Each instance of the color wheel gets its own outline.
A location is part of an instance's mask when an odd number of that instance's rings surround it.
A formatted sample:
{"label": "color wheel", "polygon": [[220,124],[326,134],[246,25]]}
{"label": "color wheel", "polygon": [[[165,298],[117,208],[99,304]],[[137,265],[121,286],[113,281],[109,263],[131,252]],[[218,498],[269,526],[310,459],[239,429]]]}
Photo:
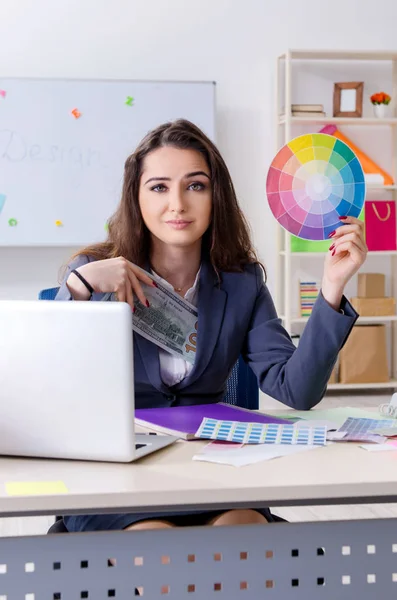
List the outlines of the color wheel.
{"label": "color wheel", "polygon": [[330,233],[343,224],[339,219],[340,215],[358,217],[362,210],[365,198],[365,182],[363,170],[358,159],[348,145],[331,135],[318,133],[303,135],[293,139],[278,152],[271,165],[267,176],[266,191],[271,211],[281,226],[297,237],[309,240],[326,240]]}

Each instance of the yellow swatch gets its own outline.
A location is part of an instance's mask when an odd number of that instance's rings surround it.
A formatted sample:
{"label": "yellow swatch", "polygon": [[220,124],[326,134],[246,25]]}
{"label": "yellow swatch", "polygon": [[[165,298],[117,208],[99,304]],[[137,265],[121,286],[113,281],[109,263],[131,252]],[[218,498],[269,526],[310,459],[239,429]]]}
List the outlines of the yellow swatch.
{"label": "yellow swatch", "polygon": [[286,145],[293,151],[291,152],[296,153],[300,150],[307,148],[311,148],[313,145],[313,141],[311,133],[306,135],[303,135],[293,139]]}
{"label": "yellow swatch", "polygon": [[315,134],[310,134],[312,135],[313,143],[314,146],[319,146],[326,147],[332,150],[333,149],[335,145],[336,139],[334,136],[326,134],[318,133],[313,133]]}
{"label": "yellow swatch", "polygon": [[7,494],[10,496],[22,496],[45,495],[52,495],[69,493],[65,483],[61,481],[32,481],[30,482],[7,482],[5,485]]}
{"label": "yellow swatch", "polygon": [[306,163],[314,160],[314,151],[313,147],[309,147],[296,152],[296,157],[302,165]]}
{"label": "yellow swatch", "polygon": [[314,155],[315,159],[327,162],[329,162],[330,156],[331,156],[332,150],[329,148],[318,146],[314,146]]}

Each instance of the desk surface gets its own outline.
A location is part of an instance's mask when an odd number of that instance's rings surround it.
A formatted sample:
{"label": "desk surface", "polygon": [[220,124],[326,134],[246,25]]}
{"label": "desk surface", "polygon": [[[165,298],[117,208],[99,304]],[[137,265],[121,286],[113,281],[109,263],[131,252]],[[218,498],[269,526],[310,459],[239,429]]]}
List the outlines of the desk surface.
{"label": "desk surface", "polygon": [[[353,444],[337,444],[240,468],[193,461],[192,458],[206,442],[180,442],[132,464],[117,464],[39,459],[0,458],[0,515],[35,514],[63,514],[67,512],[109,512],[175,510],[199,508],[250,506],[268,506],[397,501],[397,452],[370,453]],[[63,481],[69,493],[57,495],[7,496],[6,482],[39,482]]]}

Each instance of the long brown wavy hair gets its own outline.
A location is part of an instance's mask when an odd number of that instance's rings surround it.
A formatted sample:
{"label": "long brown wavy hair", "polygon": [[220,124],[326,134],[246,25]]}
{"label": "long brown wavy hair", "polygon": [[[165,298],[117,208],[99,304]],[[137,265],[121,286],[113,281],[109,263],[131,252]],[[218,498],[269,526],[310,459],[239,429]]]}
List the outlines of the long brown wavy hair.
{"label": "long brown wavy hair", "polygon": [[123,188],[120,204],[108,224],[108,237],[106,241],[89,246],[79,251],[75,256],[85,254],[99,260],[122,256],[133,263],[144,267],[150,259],[150,233],[143,220],[139,204],[139,188],[143,162],[148,154],[161,147],[170,146],[175,148],[196,150],[203,155],[210,170],[212,189],[212,217],[210,225],[202,239],[202,256],[209,260],[217,273],[221,271],[242,271],[245,264],[259,263],[251,241],[248,224],[239,206],[229,171],[217,148],[207,136],[194,124],[183,119],[161,125],[147,134],[125,163]]}

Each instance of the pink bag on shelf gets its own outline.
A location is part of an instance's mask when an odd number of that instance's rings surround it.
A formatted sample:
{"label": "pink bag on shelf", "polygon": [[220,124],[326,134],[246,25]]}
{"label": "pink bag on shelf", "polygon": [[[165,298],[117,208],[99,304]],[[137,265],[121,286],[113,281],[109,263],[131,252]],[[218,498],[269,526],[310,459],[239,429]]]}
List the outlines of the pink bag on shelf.
{"label": "pink bag on shelf", "polygon": [[397,251],[396,213],[396,205],[395,201],[365,201],[365,219],[366,241],[369,251]]}

